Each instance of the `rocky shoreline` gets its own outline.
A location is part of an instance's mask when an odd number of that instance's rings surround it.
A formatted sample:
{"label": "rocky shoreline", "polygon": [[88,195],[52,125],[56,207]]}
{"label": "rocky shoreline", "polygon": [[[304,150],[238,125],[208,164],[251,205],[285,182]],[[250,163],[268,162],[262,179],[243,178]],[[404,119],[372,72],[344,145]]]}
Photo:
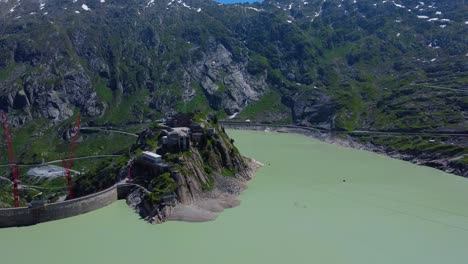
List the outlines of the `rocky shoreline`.
{"label": "rocky shoreline", "polygon": [[140,189],[135,190],[127,198],[127,204],[143,217],[147,221],[154,224],[162,223],[168,221],[199,222],[204,222],[216,220],[218,214],[226,209],[235,207],[240,205],[240,201],[236,198],[247,188],[247,182],[254,177],[257,169],[263,166],[263,164],[253,159],[248,158],[244,158],[247,165],[246,169],[241,173],[237,174],[233,177],[229,177],[218,174],[214,177],[214,189],[201,193],[199,193],[191,203],[185,204],[178,201],[166,204],[148,214],[142,211],[144,202],[142,200],[143,195]]}
{"label": "rocky shoreline", "polygon": [[296,127],[284,126],[276,126],[260,125],[250,126],[241,125],[223,124],[223,126],[229,129],[265,131],[269,131],[283,133],[294,133],[303,135],[328,143],[337,145],[343,147],[351,148],[369,151],[393,158],[411,162],[418,165],[432,167],[443,171],[452,174],[464,177],[468,177],[468,168],[454,167],[450,161],[458,158],[448,159],[441,159],[434,157],[422,157],[389,149],[383,146],[380,146],[369,143],[363,143],[349,135],[343,137],[316,130]]}
{"label": "rocky shoreline", "polygon": [[246,162],[248,165],[245,175],[237,175],[234,177],[228,177],[220,175],[215,175],[215,186],[213,190],[202,194],[199,198],[189,205],[184,205],[178,202],[171,210],[164,220],[171,221],[200,222],[212,221],[217,218],[217,214],[229,208],[233,208],[239,206],[241,202],[237,198],[247,187],[247,182],[253,178],[257,169],[263,166],[263,164],[255,160],[246,158]]}

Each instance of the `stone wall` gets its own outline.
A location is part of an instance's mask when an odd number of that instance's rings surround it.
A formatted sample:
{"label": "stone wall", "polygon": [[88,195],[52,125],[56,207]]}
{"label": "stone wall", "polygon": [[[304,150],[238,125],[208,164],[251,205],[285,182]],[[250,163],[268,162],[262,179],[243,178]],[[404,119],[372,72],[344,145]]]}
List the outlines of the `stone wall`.
{"label": "stone wall", "polygon": [[0,209],[0,228],[8,227],[34,225],[38,223],[56,220],[74,216],[89,212],[106,206],[111,204],[119,199],[125,199],[127,193],[131,191],[131,186],[125,185],[117,185],[97,193],[76,199],[50,204],[36,208],[29,208],[25,207],[21,208],[10,208]]}

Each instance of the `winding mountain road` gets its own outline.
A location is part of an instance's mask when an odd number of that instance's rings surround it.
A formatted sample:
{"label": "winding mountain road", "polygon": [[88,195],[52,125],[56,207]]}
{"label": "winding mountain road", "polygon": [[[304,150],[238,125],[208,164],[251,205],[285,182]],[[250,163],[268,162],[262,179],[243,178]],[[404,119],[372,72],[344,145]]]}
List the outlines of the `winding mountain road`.
{"label": "winding mountain road", "polygon": [[[78,160],[87,159],[101,158],[110,157],[119,157],[123,155],[116,155],[110,154],[108,155],[95,155],[89,156],[77,157],[73,158],[74,161]],[[19,164],[16,164],[20,167],[28,167],[45,165],[57,163],[61,163],[63,161],[61,160],[55,160],[51,161],[40,163]],[[11,164],[0,164],[0,167],[4,167],[11,166]],[[68,158],[64,160],[67,160],[68,162],[69,158]]]}
{"label": "winding mountain road", "polygon": [[82,130],[87,131],[85,130],[92,131],[100,131],[113,133],[117,133],[131,136],[136,137],[138,137],[138,134],[133,133],[121,130],[112,129],[108,129],[103,127],[81,127],[80,130]]}
{"label": "winding mountain road", "polygon": [[327,130],[322,128],[302,126],[290,125],[283,125],[265,124],[248,122],[236,121],[219,121],[220,124],[236,126],[263,127],[287,128],[298,129],[304,129],[317,132],[328,133],[335,133],[358,134],[369,134],[392,135],[414,135],[437,136],[449,136],[464,137],[468,137],[468,131],[465,133],[440,132],[421,132],[387,131],[379,131],[357,130],[344,131],[334,130]]}

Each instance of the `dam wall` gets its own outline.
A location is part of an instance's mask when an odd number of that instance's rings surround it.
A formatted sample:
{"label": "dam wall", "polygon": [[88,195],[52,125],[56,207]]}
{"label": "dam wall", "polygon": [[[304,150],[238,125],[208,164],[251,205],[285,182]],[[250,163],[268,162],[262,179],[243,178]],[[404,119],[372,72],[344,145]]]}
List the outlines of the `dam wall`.
{"label": "dam wall", "polygon": [[49,204],[34,208],[25,207],[17,208],[8,208],[0,209],[0,228],[33,225],[39,223],[61,219],[86,213],[104,207],[113,203],[119,199],[125,199],[127,195],[134,187],[127,184],[123,184],[121,185],[115,185],[105,190],[86,196],[71,200]]}

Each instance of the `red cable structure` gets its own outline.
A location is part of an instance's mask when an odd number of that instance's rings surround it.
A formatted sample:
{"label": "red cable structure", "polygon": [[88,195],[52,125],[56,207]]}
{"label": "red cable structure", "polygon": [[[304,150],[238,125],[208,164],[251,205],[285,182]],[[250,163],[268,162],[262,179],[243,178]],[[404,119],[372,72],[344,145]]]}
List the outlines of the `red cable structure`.
{"label": "red cable structure", "polygon": [[74,131],[75,133],[73,137],[71,152],[71,155],[68,161],[68,163],[64,158],[62,161],[63,166],[65,170],[66,177],[68,182],[68,199],[73,199],[72,184],[71,169],[73,165],[73,160],[75,152],[76,145],[79,133],[81,120],[80,113],[78,113],[77,121],[76,122],[74,127]]}
{"label": "red cable structure", "polygon": [[14,161],[14,157],[12,145],[11,140],[11,138],[8,127],[6,114],[2,111],[1,115],[2,117],[3,128],[4,128],[7,141],[10,162],[12,170],[13,179],[14,205],[15,207],[19,207],[19,194],[18,190],[19,174],[18,166],[17,165]]}

